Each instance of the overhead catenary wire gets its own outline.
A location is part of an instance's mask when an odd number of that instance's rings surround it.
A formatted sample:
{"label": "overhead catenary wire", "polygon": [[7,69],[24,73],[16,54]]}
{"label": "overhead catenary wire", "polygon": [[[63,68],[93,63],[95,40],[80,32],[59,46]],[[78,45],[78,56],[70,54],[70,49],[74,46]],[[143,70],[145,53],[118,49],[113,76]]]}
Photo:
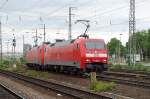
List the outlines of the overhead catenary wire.
{"label": "overhead catenary wire", "polygon": [[0,10],[4,8],[3,7],[7,4],[8,0],[5,0],[2,4],[1,6],[0,4]]}
{"label": "overhead catenary wire", "polygon": [[[55,13],[56,12],[58,12],[56,10],[59,10],[57,9],[55,10],[54,11],[54,15]],[[36,17],[40,17],[38,16],[33,16]],[[98,15],[97,13],[96,17]],[[149,0],[145,0],[147,1]],[[62,10],[61,8],[60,10]],[[144,1],[143,0],[143,2],[144,2]],[[112,8],[112,10],[113,10],[113,9]],[[115,10],[115,9],[114,8],[114,10]],[[52,10],[52,12],[53,12],[53,11]],[[111,12],[111,11],[110,10],[110,12]],[[29,15],[29,17],[30,17],[30,16]]]}
{"label": "overhead catenary wire", "polygon": [[[63,8],[72,3],[74,0],[70,2],[68,4],[65,4],[64,6],[61,7],[52,11],[50,16],[39,16],[39,15],[17,15],[21,17],[21,20],[23,20],[23,16],[27,16],[27,17],[38,17],[39,20],[40,20],[40,18],[43,20],[45,18],[47,17],[48,18],[48,17],[52,17],[53,14],[58,13],[58,11],[61,11]],[[118,7],[118,8],[112,9],[110,11],[106,11],[106,12],[105,11],[102,14],[109,13],[109,12],[112,12],[116,10],[118,10],[124,7]],[[99,14],[97,14],[97,18]],[[146,0],[146,1],[149,1],[149,0]],[[143,1],[142,1],[143,2]],[[145,2],[145,1],[144,1]],[[124,6],[125,7],[125,6]],[[128,8],[128,7],[127,7]],[[101,13],[100,14],[101,14]],[[95,16],[95,15],[94,15]],[[66,16],[65,16],[66,17]]]}
{"label": "overhead catenary wire", "polygon": [[[34,15],[34,16],[33,15],[17,15],[18,16],[18,19],[21,24],[21,22],[23,20],[23,17],[37,17],[37,19],[39,19],[40,22],[43,22],[43,19],[47,18],[48,20],[50,17],[53,17],[52,15],[59,12],[59,11],[71,4],[72,2],[76,0],[73,0],[70,2],[60,7],[60,8],[58,8],[50,12],[49,14],[52,14],[48,16],[48,14],[47,15],[41,16],[40,15]],[[6,16],[6,24],[8,24],[8,15]],[[58,17],[66,17],[66,16],[58,16]],[[55,15],[54,17],[56,17]],[[41,21],[42,20],[42,21]],[[23,23],[22,23],[23,24]]]}
{"label": "overhead catenary wire", "polygon": [[[62,9],[65,8],[67,5],[70,5],[72,2],[75,1],[75,0],[72,1],[67,4],[63,5],[63,6],[52,11],[50,13],[46,14],[46,15],[40,16],[40,15],[21,15],[20,14],[18,16],[21,16],[22,17],[22,16],[26,16],[26,17],[38,17],[38,18],[41,17],[41,18],[44,18],[47,17],[47,18],[58,12],[57,13],[62,10]],[[118,7],[118,8],[111,9],[107,11],[105,11],[96,15],[99,15],[99,14],[103,15],[102,14],[108,14],[109,12],[113,12],[113,11],[119,10],[123,8],[125,8],[125,7],[128,8],[127,6]],[[149,1],[149,0],[146,0],[141,2]],[[91,17],[94,17],[95,15],[92,15]],[[88,17],[86,17],[86,18],[91,18],[88,16]],[[139,3],[141,3],[140,1]],[[49,14],[51,14],[50,16]],[[49,16],[48,16],[49,15]],[[98,16],[97,16],[98,17]],[[23,18],[22,19],[23,19]],[[85,19],[85,18],[84,19]]]}
{"label": "overhead catenary wire", "polygon": [[[116,11],[121,10],[125,8],[129,8],[129,6],[125,5],[115,8],[111,9],[101,12],[97,13],[95,17],[95,15],[92,15],[84,17],[84,19],[89,18],[87,19],[92,18],[100,17],[98,15],[102,16],[103,15],[109,14]],[[138,6],[147,2],[148,1],[150,1],[150,0],[146,0],[138,2],[137,2],[136,6]]]}
{"label": "overhead catenary wire", "polygon": [[[101,28],[107,28],[112,26],[123,25],[127,24],[127,26],[129,21],[127,20],[125,21],[123,21],[119,23],[112,23],[111,21],[111,24],[100,26],[98,26],[94,29]],[[146,16],[146,17],[136,19],[136,21],[142,21],[142,20],[150,18],[150,16]]]}
{"label": "overhead catenary wire", "polygon": [[[114,23],[110,22],[112,23],[108,25],[99,26],[93,29],[95,29],[99,28],[99,29],[112,27],[112,26],[125,25],[127,24],[128,26],[128,19],[127,21],[123,21],[119,23]],[[145,19],[149,19],[150,17],[150,16],[146,16],[146,17],[136,19],[137,21],[141,21]],[[20,38],[21,40],[21,37],[17,38],[19,39]]]}

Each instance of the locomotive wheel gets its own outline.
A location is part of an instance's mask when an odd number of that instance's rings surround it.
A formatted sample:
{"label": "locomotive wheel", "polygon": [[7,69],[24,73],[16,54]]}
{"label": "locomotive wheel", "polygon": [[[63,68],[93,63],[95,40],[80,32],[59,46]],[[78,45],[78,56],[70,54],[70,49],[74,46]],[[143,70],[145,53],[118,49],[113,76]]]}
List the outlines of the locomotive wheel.
{"label": "locomotive wheel", "polygon": [[42,71],[46,71],[45,70],[44,66],[41,65],[40,67]]}
{"label": "locomotive wheel", "polygon": [[80,70],[77,72],[78,77],[79,76],[82,76],[83,74],[83,70],[78,69]]}
{"label": "locomotive wheel", "polygon": [[78,73],[78,69],[74,68],[73,67],[72,73],[73,71],[73,75],[77,75]]}
{"label": "locomotive wheel", "polygon": [[40,68],[40,66],[39,64],[36,68],[37,72],[38,71],[42,70]]}
{"label": "locomotive wheel", "polygon": [[56,66],[56,72],[60,72],[60,66]]}

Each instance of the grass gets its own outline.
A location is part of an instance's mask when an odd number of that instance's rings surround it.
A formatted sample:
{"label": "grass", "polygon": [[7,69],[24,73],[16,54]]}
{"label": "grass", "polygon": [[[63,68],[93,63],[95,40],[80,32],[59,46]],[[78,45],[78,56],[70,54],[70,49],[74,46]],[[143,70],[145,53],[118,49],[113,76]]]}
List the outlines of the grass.
{"label": "grass", "polygon": [[22,66],[23,67],[20,66],[16,66],[18,67],[11,69],[13,70],[8,70],[14,72],[28,76],[33,77],[45,79],[48,79],[49,77],[49,73],[44,71],[39,71],[28,69]]}
{"label": "grass", "polygon": [[116,86],[115,83],[112,82],[108,83],[109,82],[96,81],[95,83],[91,84],[90,85],[90,90],[92,90],[96,92],[99,92],[111,90]]}
{"label": "grass", "polygon": [[26,77],[27,76],[34,77],[38,78],[47,79],[49,78],[49,74],[50,73],[46,72],[41,71],[43,72],[39,71],[31,70],[27,70],[27,72],[25,72]]}
{"label": "grass", "polygon": [[9,63],[11,63],[7,60],[4,60],[0,61],[0,69],[4,69],[9,68]]}
{"label": "grass", "polygon": [[49,77],[49,73],[44,71],[40,71],[32,70],[29,69],[23,65],[22,66],[22,62],[19,60],[16,61],[16,68],[15,68],[11,65],[9,65],[13,63],[7,60],[3,60],[0,64],[0,69],[9,71],[21,74],[32,77],[40,78],[44,79],[48,79]]}

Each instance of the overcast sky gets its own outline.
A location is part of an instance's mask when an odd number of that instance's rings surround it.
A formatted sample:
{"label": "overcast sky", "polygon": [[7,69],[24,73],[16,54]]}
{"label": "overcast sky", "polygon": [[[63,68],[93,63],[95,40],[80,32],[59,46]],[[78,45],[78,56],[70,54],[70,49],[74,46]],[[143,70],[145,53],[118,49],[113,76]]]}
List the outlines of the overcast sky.
{"label": "overcast sky", "polygon": [[[17,51],[22,51],[22,35],[26,36],[25,37],[25,43],[28,43],[33,45],[33,39],[32,37],[36,34],[30,32],[35,32],[36,27],[38,29],[38,33],[42,38],[40,39],[39,40],[39,44],[43,41],[43,36],[39,34],[43,34],[43,25],[41,24],[46,24],[46,40],[49,41],[54,42],[54,39],[61,38],[67,39],[68,35],[68,8],[71,7],[75,7],[72,11],[72,34],[73,38],[75,38],[79,35],[83,33],[85,29],[85,26],[79,23],[78,24],[74,24],[75,21],[79,19],[85,19],[90,20],[90,26],[91,26],[88,32],[91,38],[101,38],[105,39],[106,44],[111,38],[115,37],[119,39],[120,37],[119,33],[122,33],[121,41],[122,41],[124,45],[128,39],[128,32],[129,4],[129,0],[7,0],[0,0],[0,14],[2,23],[3,47],[4,51],[6,51],[6,43],[9,39],[10,40],[12,41],[13,33],[14,33],[17,40]],[[150,7],[150,0],[136,0],[136,30],[139,31],[139,30],[148,29],[150,26],[150,15],[149,11]],[[11,45],[9,42],[9,51],[11,51]]]}

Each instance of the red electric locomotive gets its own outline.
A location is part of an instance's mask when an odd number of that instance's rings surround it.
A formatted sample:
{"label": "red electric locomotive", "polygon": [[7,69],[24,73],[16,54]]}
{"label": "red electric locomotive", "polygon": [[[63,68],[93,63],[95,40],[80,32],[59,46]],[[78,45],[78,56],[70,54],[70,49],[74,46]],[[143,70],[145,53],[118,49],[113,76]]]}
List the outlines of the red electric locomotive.
{"label": "red electric locomotive", "polygon": [[29,50],[26,54],[26,58],[27,64],[26,62],[27,66],[32,67],[39,70],[44,69],[44,65],[45,55],[45,50],[44,52],[45,48],[49,45],[45,44],[44,44],[40,46],[36,46]]}
{"label": "red electric locomotive", "polygon": [[108,56],[105,44],[103,40],[101,39],[87,39],[81,38],[79,39],[78,39],[70,41],[65,41],[50,45],[51,46],[47,47],[45,54],[45,63],[46,67],[50,67],[55,68],[59,70],[65,70],[78,72],[76,71],[92,71],[90,70],[102,71],[107,69],[107,58]]}
{"label": "red electric locomotive", "polygon": [[58,42],[54,44],[44,44],[40,46],[32,48],[26,55],[27,63],[28,66],[33,66],[39,69],[50,69],[62,71],[62,70],[74,72],[80,72],[78,71],[89,72],[95,70],[99,72],[100,71],[108,70],[107,69],[108,56],[108,52],[107,50],[103,39],[93,39],[79,38],[75,40]]}

